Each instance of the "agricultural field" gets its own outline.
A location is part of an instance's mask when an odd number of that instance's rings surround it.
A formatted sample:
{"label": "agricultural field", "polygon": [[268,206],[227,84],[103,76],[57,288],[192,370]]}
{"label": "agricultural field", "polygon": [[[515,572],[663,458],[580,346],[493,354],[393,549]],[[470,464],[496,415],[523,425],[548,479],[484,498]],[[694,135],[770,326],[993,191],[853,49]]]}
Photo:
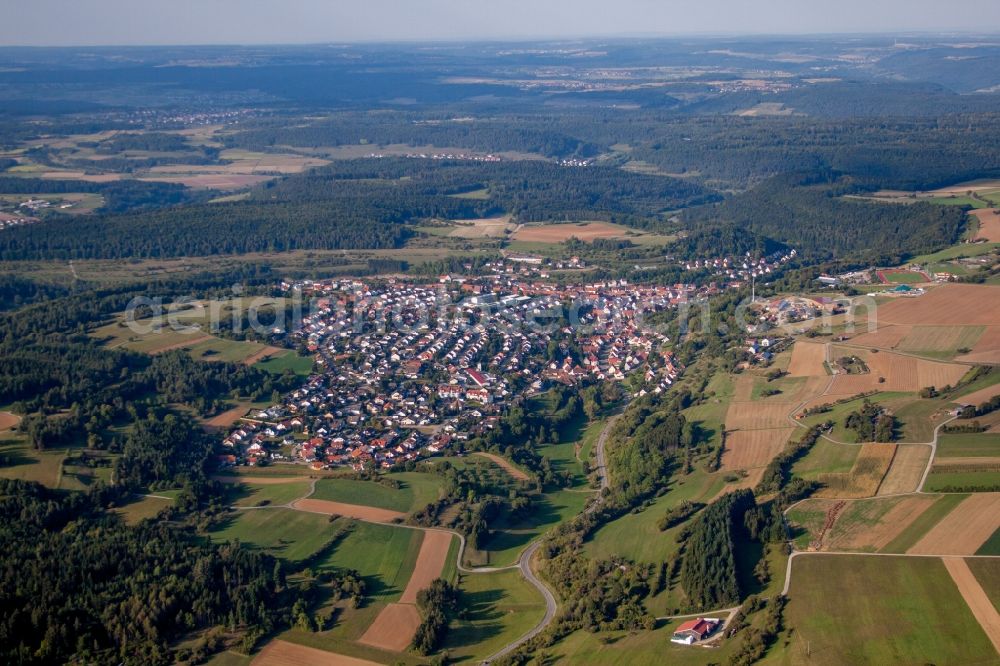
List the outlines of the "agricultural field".
{"label": "agricultural field", "polygon": [[796,548],[827,551],[882,552],[911,524],[935,503],[937,497],[924,495],[862,499],[853,501],[810,499],[803,502],[790,511],[788,517],[794,529]]}
{"label": "agricultural field", "polygon": [[[902,326],[889,328],[897,328],[906,334],[894,345],[889,347],[925,356],[931,356],[942,360],[952,358],[962,349],[972,349],[985,331],[985,326]],[[853,344],[871,344],[854,339]]]}
{"label": "agricultural field", "polygon": [[725,419],[725,428],[730,431],[764,429],[782,429],[789,425],[788,416],[796,404],[787,402],[738,402],[734,401],[730,403]]}
{"label": "agricultural field", "polygon": [[136,497],[134,500],[118,508],[114,511],[123,518],[127,524],[133,525],[143,520],[156,516],[160,511],[173,505],[175,501],[162,497],[152,496]]}
{"label": "agricultural field", "polygon": [[952,555],[972,555],[1000,528],[1000,493],[981,493],[967,496],[944,517],[932,527],[910,548],[905,552],[915,554]]}
{"label": "agricultural field", "polygon": [[[851,347],[846,349],[848,353],[858,356],[870,370],[867,374],[843,374],[835,376],[827,394],[842,396],[874,391],[912,392],[928,386],[942,387],[956,384],[970,369],[964,364],[939,362],[885,351],[866,350]],[[834,355],[839,356],[835,350]]]}
{"label": "agricultural field", "polygon": [[63,462],[67,455],[67,449],[38,451],[31,447],[26,439],[20,435],[14,435],[8,432],[0,432],[0,454],[7,462],[4,466],[0,466],[0,478],[9,478],[37,482],[50,488],[58,488],[61,480]]}
{"label": "agricultural field", "polygon": [[987,242],[1000,242],[1000,209],[987,209],[983,206],[979,209],[970,213],[976,220],[978,224],[978,228],[975,238],[983,240]]}
{"label": "agricultural field", "polygon": [[935,558],[905,558],[832,555],[797,556],[792,565],[792,582],[785,614],[788,631],[784,639],[789,643],[780,659],[769,660],[764,663],[836,665],[851,663],[967,664],[988,663],[995,659],[996,653],[940,560]]}
{"label": "agricultural field", "polygon": [[817,441],[806,455],[794,463],[792,469],[795,476],[814,481],[819,475],[837,473],[849,473],[853,466],[862,447],[852,445],[838,444],[821,438]]}
{"label": "agricultural field", "polygon": [[943,434],[938,437],[937,455],[940,458],[979,457],[1000,457],[1000,434],[986,433],[977,433],[975,434]]}
{"label": "agricultural field", "polygon": [[375,507],[407,514],[439,499],[442,480],[438,475],[415,472],[385,474],[385,478],[396,482],[401,486],[397,489],[379,482],[347,479],[322,479],[317,481],[315,492],[309,499],[323,500]]}
{"label": "agricultural field", "polygon": [[917,491],[931,454],[931,447],[922,445],[898,445],[890,467],[877,491],[877,495],[891,495],[905,493],[911,493]]}
{"label": "agricultural field", "polygon": [[816,479],[823,487],[813,495],[817,497],[830,498],[861,498],[874,496],[887,473],[897,448],[896,444],[878,444],[870,443],[861,445],[861,449],[850,471],[846,473],[827,473],[818,475]]}
{"label": "agricultural field", "polygon": [[721,467],[724,471],[745,470],[766,466],[785,446],[795,428],[787,428],[735,431],[728,434],[726,440],[726,446],[722,456]]}
{"label": "agricultural field", "polygon": [[791,360],[787,369],[788,374],[793,377],[822,377],[828,374],[825,365],[827,350],[827,344],[814,343],[798,340],[793,347]]}
{"label": "agricultural field", "polygon": [[231,505],[243,507],[280,506],[288,504],[308,494],[311,485],[307,480],[291,477],[287,479],[271,478],[255,479],[251,477],[244,477],[241,483],[232,485],[227,498]]}
{"label": "agricultural field", "polygon": [[983,303],[996,302],[1000,295],[1000,287],[966,284],[946,284],[929,290],[926,294],[918,297],[897,298],[879,308],[878,317],[880,322],[895,324],[906,324],[922,326],[1000,326],[1000,312],[992,308],[982,308]]}
{"label": "agricultural field", "polygon": [[1000,458],[989,458],[983,459],[965,458],[963,459],[952,459],[956,462],[941,460],[934,463],[924,485],[924,489],[928,492],[994,492],[1000,490]]}
{"label": "agricultural field", "polygon": [[305,560],[321,548],[334,534],[335,530],[326,517],[316,514],[281,508],[262,508],[235,511],[211,532],[212,540],[220,542],[238,540],[242,543],[262,549],[274,555],[293,562]]}

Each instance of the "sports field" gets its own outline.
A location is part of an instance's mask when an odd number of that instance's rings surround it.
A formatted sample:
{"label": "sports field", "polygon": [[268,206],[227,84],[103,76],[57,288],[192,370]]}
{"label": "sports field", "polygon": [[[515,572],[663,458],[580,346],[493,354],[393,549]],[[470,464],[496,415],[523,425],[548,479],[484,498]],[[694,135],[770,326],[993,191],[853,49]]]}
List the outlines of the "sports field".
{"label": "sports field", "polygon": [[996,661],[996,652],[939,559],[840,555],[806,555],[796,557],[792,566],[792,581],[785,616],[789,629],[787,663],[839,666],[845,664],[987,664]]}

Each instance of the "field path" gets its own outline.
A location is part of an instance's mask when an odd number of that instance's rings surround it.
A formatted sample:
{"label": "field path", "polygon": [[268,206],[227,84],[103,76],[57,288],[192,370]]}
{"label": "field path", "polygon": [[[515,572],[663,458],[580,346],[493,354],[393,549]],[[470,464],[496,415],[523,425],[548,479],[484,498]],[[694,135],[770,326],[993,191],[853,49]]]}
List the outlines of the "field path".
{"label": "field path", "polygon": [[973,614],[1000,655],[1000,615],[963,558],[941,558],[945,566]]}

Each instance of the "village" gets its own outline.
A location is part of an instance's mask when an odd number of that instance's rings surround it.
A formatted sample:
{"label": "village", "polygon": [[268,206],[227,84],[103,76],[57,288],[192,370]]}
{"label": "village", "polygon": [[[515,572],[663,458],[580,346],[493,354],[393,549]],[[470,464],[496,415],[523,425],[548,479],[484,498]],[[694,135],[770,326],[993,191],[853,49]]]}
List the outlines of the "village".
{"label": "village", "polygon": [[238,421],[222,442],[229,452],[219,458],[223,464],[297,463],[317,469],[346,466],[359,470],[374,467],[386,469],[445,451],[496,427],[507,406],[556,386],[579,387],[602,381],[622,382],[630,394],[662,393],[679,374],[665,335],[642,325],[643,317],[702,298],[707,290],[689,285],[637,286],[621,281],[573,285],[551,285],[517,273],[498,272],[482,277],[442,276],[432,284],[392,278],[373,282],[358,279],[286,282],[279,286],[286,293],[308,298],[314,307],[291,334],[292,341],[314,355],[316,372],[303,385],[266,409],[254,410]]}

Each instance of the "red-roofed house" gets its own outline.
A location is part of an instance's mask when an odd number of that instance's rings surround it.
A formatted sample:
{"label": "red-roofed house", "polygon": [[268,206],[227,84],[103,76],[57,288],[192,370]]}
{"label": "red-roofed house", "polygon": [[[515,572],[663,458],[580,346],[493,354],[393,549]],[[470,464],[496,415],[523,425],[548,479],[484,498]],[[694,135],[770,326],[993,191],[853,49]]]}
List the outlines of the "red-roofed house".
{"label": "red-roofed house", "polygon": [[671,642],[690,645],[696,641],[701,641],[715,631],[719,624],[719,620],[714,618],[697,618],[685,622],[678,626],[671,638]]}

